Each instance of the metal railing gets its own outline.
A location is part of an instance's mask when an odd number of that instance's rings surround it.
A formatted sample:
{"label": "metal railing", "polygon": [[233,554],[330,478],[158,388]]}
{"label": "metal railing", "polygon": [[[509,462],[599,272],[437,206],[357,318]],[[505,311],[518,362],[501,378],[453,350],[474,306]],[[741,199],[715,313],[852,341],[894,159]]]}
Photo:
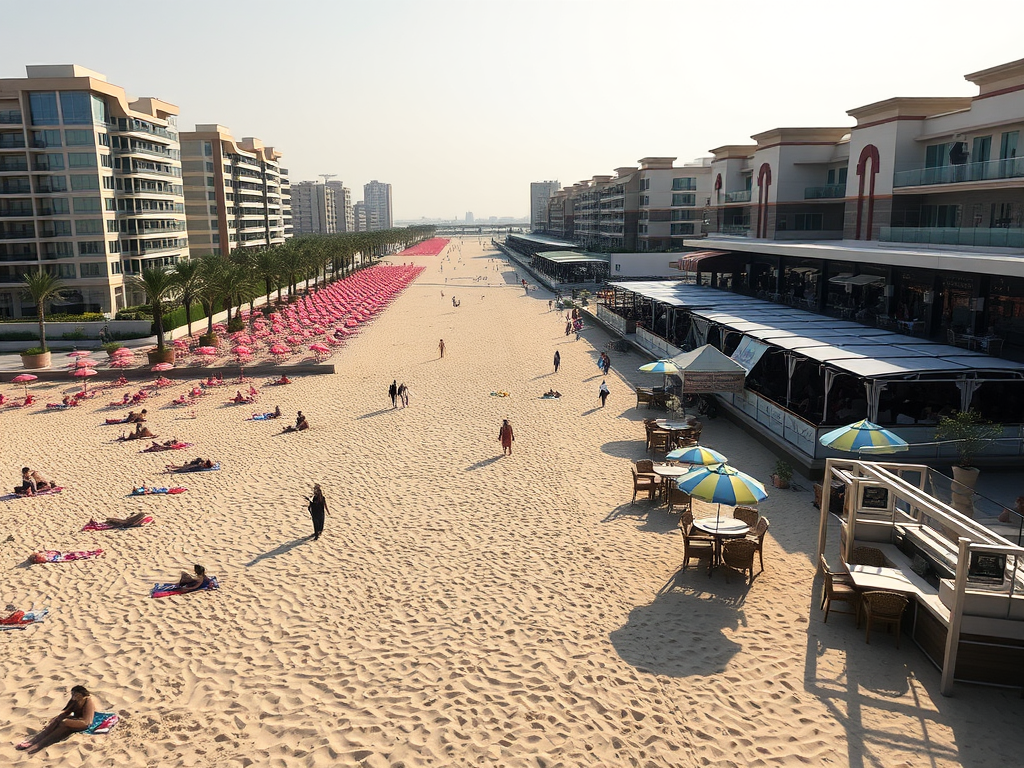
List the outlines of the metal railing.
{"label": "metal railing", "polygon": [[823,199],[844,198],[846,195],[846,184],[833,184],[831,185],[805,187],[804,192],[804,199]]}
{"label": "metal railing", "polygon": [[888,227],[882,226],[878,240],[885,242],[918,243],[925,244],[991,247],[1024,248],[1024,228],[989,228],[899,227]]}
{"label": "metal railing", "polygon": [[730,192],[726,192],[724,196],[724,202],[726,203],[747,202],[751,201],[752,190],[740,190],[742,191]]}
{"label": "metal railing", "polygon": [[984,181],[1024,177],[1024,157],[989,161],[901,171],[894,174],[893,187],[906,187]]}

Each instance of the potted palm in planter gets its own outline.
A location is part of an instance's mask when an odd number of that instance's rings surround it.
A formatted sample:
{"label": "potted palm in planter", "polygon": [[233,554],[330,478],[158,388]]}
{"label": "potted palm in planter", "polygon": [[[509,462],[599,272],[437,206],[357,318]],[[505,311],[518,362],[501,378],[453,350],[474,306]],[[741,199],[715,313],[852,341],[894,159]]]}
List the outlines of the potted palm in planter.
{"label": "potted palm in planter", "polygon": [[174,348],[166,348],[164,340],[163,317],[165,305],[173,301],[177,294],[177,283],[171,273],[159,268],[144,268],[138,277],[132,279],[134,287],[144,292],[148,302],[152,305],[154,326],[157,340],[157,349],[148,353],[150,365],[165,362],[174,363]]}
{"label": "potted palm in planter", "polygon": [[975,410],[954,412],[951,416],[940,417],[935,434],[936,440],[954,442],[958,455],[958,462],[953,467],[953,506],[959,511],[972,510],[972,497],[979,473],[979,469],[973,466],[974,457],[993,439],[1002,433],[1002,427],[984,419]]}
{"label": "potted palm in planter", "polygon": [[108,355],[108,357],[113,357],[115,352],[123,347],[123,344],[116,342],[106,342],[101,345],[101,347]]}
{"label": "potted palm in planter", "polygon": [[773,486],[780,489],[786,489],[790,487],[790,482],[793,472],[791,465],[787,462],[779,459],[776,464],[773,472],[771,478]]}
{"label": "potted palm in planter", "polygon": [[36,348],[30,348],[21,353],[23,366],[27,369],[36,369],[49,367],[51,360],[51,353],[47,350],[45,334],[45,303],[61,296],[63,288],[63,283],[53,275],[43,271],[31,273],[26,273],[23,277],[25,283],[24,292],[36,305],[39,328],[40,345]]}

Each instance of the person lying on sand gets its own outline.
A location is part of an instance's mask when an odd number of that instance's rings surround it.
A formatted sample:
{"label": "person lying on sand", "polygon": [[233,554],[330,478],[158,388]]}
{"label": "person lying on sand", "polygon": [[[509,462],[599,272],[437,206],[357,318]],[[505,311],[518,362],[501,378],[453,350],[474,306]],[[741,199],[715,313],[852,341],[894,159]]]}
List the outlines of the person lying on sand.
{"label": "person lying on sand", "polygon": [[299,411],[296,418],[296,424],[293,426],[289,425],[283,429],[283,433],[302,431],[308,429],[309,429],[309,424],[304,414],[300,411]]}
{"label": "person lying on sand", "polygon": [[71,698],[58,715],[42,730],[30,739],[17,745],[17,749],[33,754],[61,740],[74,733],[85,731],[92,723],[96,711],[96,707],[92,696],[84,686],[76,685],[71,690]]}
{"label": "person lying on sand", "polygon": [[246,403],[251,403],[255,401],[255,398],[252,396],[246,396],[242,394],[240,390],[237,390],[235,396],[231,398],[229,402],[233,402],[237,404]]}
{"label": "person lying on sand", "polygon": [[130,433],[123,439],[130,440],[153,438],[157,436],[148,429],[149,428],[143,427],[141,423],[136,423],[136,429],[134,433]]}
{"label": "person lying on sand", "polygon": [[154,440],[149,448],[143,449],[147,452],[159,452],[167,450],[173,450],[176,446],[180,444],[179,440],[175,437],[170,440],[165,441],[161,443]]}
{"label": "person lying on sand", "polygon": [[214,462],[208,458],[205,459],[198,457],[182,465],[166,464],[166,470],[173,472],[185,470],[206,469],[214,468]]}
{"label": "person lying on sand", "polygon": [[545,393],[542,397],[547,398],[560,398],[562,394],[551,389]]}
{"label": "person lying on sand", "polygon": [[205,568],[201,565],[195,563],[194,568],[194,574],[183,571],[179,580],[178,585],[184,592],[189,592],[198,590],[206,587],[210,581],[210,577],[207,576]]}
{"label": "person lying on sand", "polygon": [[[128,528],[141,525],[146,516],[146,512],[140,512],[125,518],[121,518],[111,517],[105,518],[105,523],[110,526],[117,528]],[[90,523],[96,523],[91,518]]]}
{"label": "person lying on sand", "polygon": [[140,423],[146,421],[146,417],[148,412],[144,407],[138,414],[133,411],[129,411],[129,412],[125,419],[125,423]]}

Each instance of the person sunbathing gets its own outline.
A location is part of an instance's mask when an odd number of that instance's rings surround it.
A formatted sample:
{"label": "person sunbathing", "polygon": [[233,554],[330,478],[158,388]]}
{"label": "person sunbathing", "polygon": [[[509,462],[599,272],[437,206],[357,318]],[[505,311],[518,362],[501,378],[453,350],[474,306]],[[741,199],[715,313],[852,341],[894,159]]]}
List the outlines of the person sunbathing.
{"label": "person sunbathing", "polygon": [[27,406],[35,403],[35,399],[33,394],[28,394],[25,399],[23,405]]}
{"label": "person sunbathing", "polygon": [[199,397],[205,394],[203,390],[200,386],[194,386],[191,391],[190,394],[191,397]]}
{"label": "person sunbathing", "polygon": [[560,398],[562,394],[552,389],[548,390],[543,396],[545,398]]}
{"label": "person sunbathing", "polygon": [[143,449],[147,452],[158,452],[168,450],[173,450],[176,446],[180,444],[178,439],[176,437],[161,443],[154,440],[149,448]]}
{"label": "person sunbathing", "polygon": [[52,719],[46,727],[30,739],[17,745],[18,750],[27,750],[28,754],[33,754],[75,733],[84,731],[90,727],[96,712],[96,707],[92,695],[84,686],[76,685],[71,690],[71,698],[58,715]]}
{"label": "person sunbathing", "polygon": [[138,414],[133,411],[129,411],[128,415],[124,418],[124,423],[140,423],[146,421],[147,409],[142,409]]}
{"label": "person sunbathing", "polygon": [[212,469],[215,465],[209,457],[205,459],[198,457],[182,465],[178,465],[170,464],[166,465],[166,469],[171,472],[191,471],[203,469]]}
{"label": "person sunbathing", "polygon": [[252,385],[249,386],[248,394],[251,399],[255,399],[258,394],[258,390]]}
{"label": "person sunbathing", "polygon": [[[107,517],[104,522],[108,525],[117,528],[126,528],[135,527],[141,525],[146,516],[146,512],[140,512],[125,518]],[[96,523],[91,518],[90,523]]]}
{"label": "person sunbathing", "polygon": [[183,393],[178,397],[172,400],[172,404],[179,405],[184,405],[188,403],[188,393]]}
{"label": "person sunbathing", "polygon": [[230,399],[229,402],[233,402],[237,404],[250,403],[254,402],[254,398],[243,395],[240,390],[236,390],[236,396]]}
{"label": "person sunbathing", "polygon": [[179,580],[178,585],[182,592],[190,592],[205,588],[210,584],[210,577],[206,575],[206,570],[202,565],[194,564],[194,574],[183,571]]}
{"label": "person sunbathing", "polygon": [[15,492],[22,495],[31,496],[38,492],[57,487],[55,482],[49,479],[37,470],[33,470],[28,467],[23,467],[22,472],[22,483],[20,487],[15,488]]}
{"label": "person sunbathing", "polygon": [[128,434],[124,439],[129,440],[152,438],[157,437],[148,428],[143,427],[141,423],[136,423],[136,431]]}
{"label": "person sunbathing", "polygon": [[283,429],[283,433],[287,433],[301,431],[309,429],[309,424],[304,414],[300,411],[299,411],[296,418],[296,424],[293,426],[289,425]]}

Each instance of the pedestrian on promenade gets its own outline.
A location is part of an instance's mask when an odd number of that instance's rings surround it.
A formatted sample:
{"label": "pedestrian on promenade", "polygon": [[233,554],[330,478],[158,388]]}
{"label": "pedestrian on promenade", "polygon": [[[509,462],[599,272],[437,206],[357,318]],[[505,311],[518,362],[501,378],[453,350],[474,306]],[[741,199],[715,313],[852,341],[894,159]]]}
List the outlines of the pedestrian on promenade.
{"label": "pedestrian on promenade", "polygon": [[548,310],[549,312],[552,310],[553,306],[553,301],[551,300],[549,300],[548,305]]}
{"label": "pedestrian on promenade", "polygon": [[409,406],[410,391],[408,387],[403,383],[401,386],[401,395],[400,395],[403,404],[403,408]]}
{"label": "pedestrian on promenade", "polygon": [[565,336],[569,336],[572,331],[572,322],[567,320],[565,330]]}
{"label": "pedestrian on promenade", "polygon": [[440,358],[443,359],[445,354],[445,343],[443,339],[440,339],[438,347],[440,354]]}
{"label": "pedestrian on promenade", "polygon": [[397,407],[397,397],[398,391],[397,380],[393,380],[393,382],[388,389],[388,393],[390,398],[392,402],[393,409]]}
{"label": "pedestrian on promenade", "polygon": [[504,419],[500,429],[498,438],[502,445],[503,449],[503,455],[507,454],[512,455],[512,444],[515,440],[512,428],[508,420]]}
{"label": "pedestrian on promenade", "polygon": [[308,503],[308,510],[311,516],[314,532],[312,536],[313,540],[318,540],[323,532],[327,507],[325,496],[319,484],[314,484],[312,497],[305,497]]}
{"label": "pedestrian on promenade", "polygon": [[557,373],[560,365],[560,352],[556,350],[554,354],[554,372]]}
{"label": "pedestrian on promenade", "polygon": [[599,396],[601,403],[601,408],[605,407],[606,400],[610,392],[605,380],[603,380],[600,386],[599,391]]}

